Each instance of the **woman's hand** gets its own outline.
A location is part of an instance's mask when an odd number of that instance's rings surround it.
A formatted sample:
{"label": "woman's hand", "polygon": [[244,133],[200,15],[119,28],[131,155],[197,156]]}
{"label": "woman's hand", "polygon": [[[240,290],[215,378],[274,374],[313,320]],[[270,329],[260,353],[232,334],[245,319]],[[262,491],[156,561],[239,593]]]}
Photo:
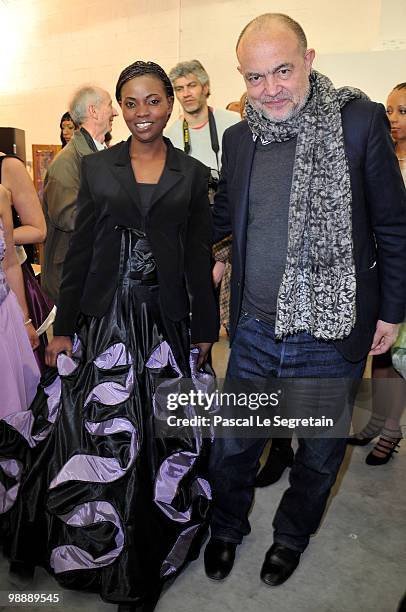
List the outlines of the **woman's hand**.
{"label": "woman's hand", "polygon": [[33,350],[37,349],[40,343],[39,337],[31,321],[29,323],[25,325],[26,330],[31,346]]}
{"label": "woman's hand", "polygon": [[216,288],[220,285],[222,278],[224,274],[225,267],[225,263],[220,261],[217,261],[214,266],[212,271],[212,275],[213,283]]}
{"label": "woman's hand", "polygon": [[70,357],[72,353],[72,339],[68,336],[55,336],[49,344],[46,349],[45,358],[46,364],[51,367],[56,367],[57,358],[60,353],[64,352]]}
{"label": "woman's hand", "polygon": [[191,346],[193,347],[191,348],[195,347],[199,349],[199,355],[197,363],[198,368],[202,366],[206,361],[208,357],[210,349],[211,349],[212,343],[207,343],[201,342],[203,343],[197,343]]}

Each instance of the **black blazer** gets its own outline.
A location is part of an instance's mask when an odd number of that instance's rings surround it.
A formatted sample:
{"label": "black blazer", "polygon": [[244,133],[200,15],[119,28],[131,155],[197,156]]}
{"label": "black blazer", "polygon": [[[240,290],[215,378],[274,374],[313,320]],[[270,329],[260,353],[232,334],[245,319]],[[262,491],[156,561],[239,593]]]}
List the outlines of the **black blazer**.
{"label": "black blazer", "polygon": [[[342,121],[346,154],[348,160],[353,199],[352,204],[352,223],[355,265],[357,278],[357,295],[356,300],[357,316],[355,328],[346,339],[335,342],[336,347],[350,361],[357,361],[366,356],[370,349],[377,319],[392,323],[402,322],[405,315],[406,293],[406,193],[390,134],[385,111],[382,105],[364,100],[356,100],[347,104],[342,111]],[[233,236],[230,322],[230,337],[232,342],[240,314],[244,284],[246,240],[250,177],[255,147],[247,122],[243,121],[227,129],[223,138],[222,172],[214,207],[215,241],[219,241],[231,232]]]}
{"label": "black blazer", "polygon": [[[214,293],[211,277],[212,222],[208,198],[208,170],[203,164],[174,147],[167,138],[167,160],[160,180],[154,191],[150,208],[145,220],[145,230],[156,260],[161,306],[167,317],[177,322],[192,313],[191,342],[214,342],[219,334]],[[129,141],[118,144],[107,150],[85,157],[82,163],[75,229],[65,262],[57,315],[54,325],[54,335],[73,335],[79,313],[100,317],[108,310],[118,284],[121,231],[117,231],[116,226],[143,228],[142,210],[130,160]]]}

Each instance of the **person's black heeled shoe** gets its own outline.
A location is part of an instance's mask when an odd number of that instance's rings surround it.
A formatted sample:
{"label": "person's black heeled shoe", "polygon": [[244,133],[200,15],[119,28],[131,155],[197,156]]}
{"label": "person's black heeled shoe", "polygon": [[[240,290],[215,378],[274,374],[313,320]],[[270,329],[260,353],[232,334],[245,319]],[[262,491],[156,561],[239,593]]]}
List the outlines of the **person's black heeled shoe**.
{"label": "person's black heeled shoe", "polygon": [[373,414],[369,421],[366,425],[361,431],[354,435],[347,438],[347,444],[353,446],[365,446],[377,437],[379,436],[384,425],[385,419],[383,417]]}
{"label": "person's black heeled shoe", "polygon": [[210,538],[204,553],[204,562],[206,575],[213,580],[223,580],[229,575],[234,565],[235,555],[237,544],[214,538]]}
{"label": "person's black heeled shoe", "polygon": [[367,445],[379,435],[378,433],[372,437],[359,438],[358,439],[356,435],[347,438],[347,444],[353,446],[365,446]]}
{"label": "person's black heeled shoe", "polygon": [[[400,445],[401,438],[392,439],[384,436],[381,436],[378,441],[374,448],[367,456],[365,460],[366,464],[374,466],[387,464],[392,457],[394,453],[398,453],[397,449]],[[374,450],[375,450],[385,455],[381,457],[374,454]],[[387,444],[382,444],[382,441],[386,443]]]}
{"label": "person's black heeled shoe", "polygon": [[286,581],[293,573],[299,564],[301,553],[280,544],[274,543],[266,554],[264,562],[261,570],[260,577],[263,582],[269,586],[278,586]]}
{"label": "person's black heeled shoe", "polygon": [[278,445],[277,442],[273,442],[265,464],[256,477],[255,482],[255,487],[262,488],[275,483],[279,480],[286,469],[292,467],[294,459],[294,453],[289,440],[289,444]]}

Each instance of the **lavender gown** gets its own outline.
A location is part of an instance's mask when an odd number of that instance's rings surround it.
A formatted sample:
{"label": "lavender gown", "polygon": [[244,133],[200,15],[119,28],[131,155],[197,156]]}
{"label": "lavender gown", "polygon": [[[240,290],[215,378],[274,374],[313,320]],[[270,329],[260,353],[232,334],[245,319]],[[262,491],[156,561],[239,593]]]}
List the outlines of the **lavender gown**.
{"label": "lavender gown", "polygon": [[[166,385],[177,385],[182,378],[189,377],[200,387],[213,380],[211,375],[196,371],[196,355],[189,356],[189,321],[169,322],[160,310],[155,262],[144,234],[136,230],[122,228],[120,283],[111,308],[101,319],[80,315],[72,358],[62,354],[58,356],[58,372],[51,370],[42,378],[39,391],[29,411],[11,416],[0,424],[0,443],[3,457],[0,461],[0,482],[3,469],[3,483],[0,487],[0,519],[10,560],[45,566],[64,587],[97,591],[105,601],[154,604],[165,582],[175,576],[188,560],[197,556],[207,523],[211,493],[206,477],[206,446],[197,428],[182,427],[169,439],[158,426],[168,413],[161,392]],[[184,407],[176,416],[192,416],[191,407]]]}
{"label": "lavender gown", "polygon": [[[41,288],[29,262],[24,260],[21,266],[25,290],[25,294],[30,317],[34,326],[37,330],[42,327],[44,331],[40,332],[39,339],[40,343],[34,354],[35,358],[40,369],[42,375],[45,371],[46,367],[45,362],[45,351],[47,344],[47,336],[44,329],[48,329],[55,317],[53,312],[54,304]],[[0,158],[0,181],[1,183],[2,163],[8,157],[19,159],[23,163],[25,163],[14,155],[2,155]],[[21,223],[14,207],[12,207],[14,227],[19,227]]]}
{"label": "lavender gown", "polygon": [[[3,231],[0,222],[0,420],[11,413],[27,409],[35,395],[39,379],[39,370],[24,325],[23,314],[15,296],[8,286],[1,263],[4,258],[5,250]],[[1,447],[0,449],[0,462],[1,460]]]}

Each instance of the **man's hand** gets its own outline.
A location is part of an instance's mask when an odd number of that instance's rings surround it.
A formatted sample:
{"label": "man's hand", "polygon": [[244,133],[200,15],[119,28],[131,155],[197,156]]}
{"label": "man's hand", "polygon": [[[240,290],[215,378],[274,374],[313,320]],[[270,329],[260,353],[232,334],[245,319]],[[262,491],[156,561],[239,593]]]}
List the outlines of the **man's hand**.
{"label": "man's hand", "polygon": [[214,287],[218,287],[221,282],[222,278],[224,274],[225,267],[225,263],[218,261],[217,261],[214,266],[212,272],[212,276]]}
{"label": "man's hand", "polygon": [[45,360],[47,365],[51,367],[56,367],[57,358],[60,353],[65,352],[70,357],[72,353],[72,342],[70,336],[55,336],[49,344],[46,349]]}
{"label": "man's hand", "polygon": [[193,347],[191,348],[195,347],[199,349],[199,355],[197,363],[197,367],[199,368],[200,367],[204,364],[207,359],[212,343],[205,343],[201,342],[203,343],[197,343],[191,346]]}
{"label": "man's hand", "polygon": [[381,320],[378,320],[371,348],[369,355],[379,355],[384,353],[389,350],[394,343],[397,337],[399,330],[399,324],[387,323]]}

